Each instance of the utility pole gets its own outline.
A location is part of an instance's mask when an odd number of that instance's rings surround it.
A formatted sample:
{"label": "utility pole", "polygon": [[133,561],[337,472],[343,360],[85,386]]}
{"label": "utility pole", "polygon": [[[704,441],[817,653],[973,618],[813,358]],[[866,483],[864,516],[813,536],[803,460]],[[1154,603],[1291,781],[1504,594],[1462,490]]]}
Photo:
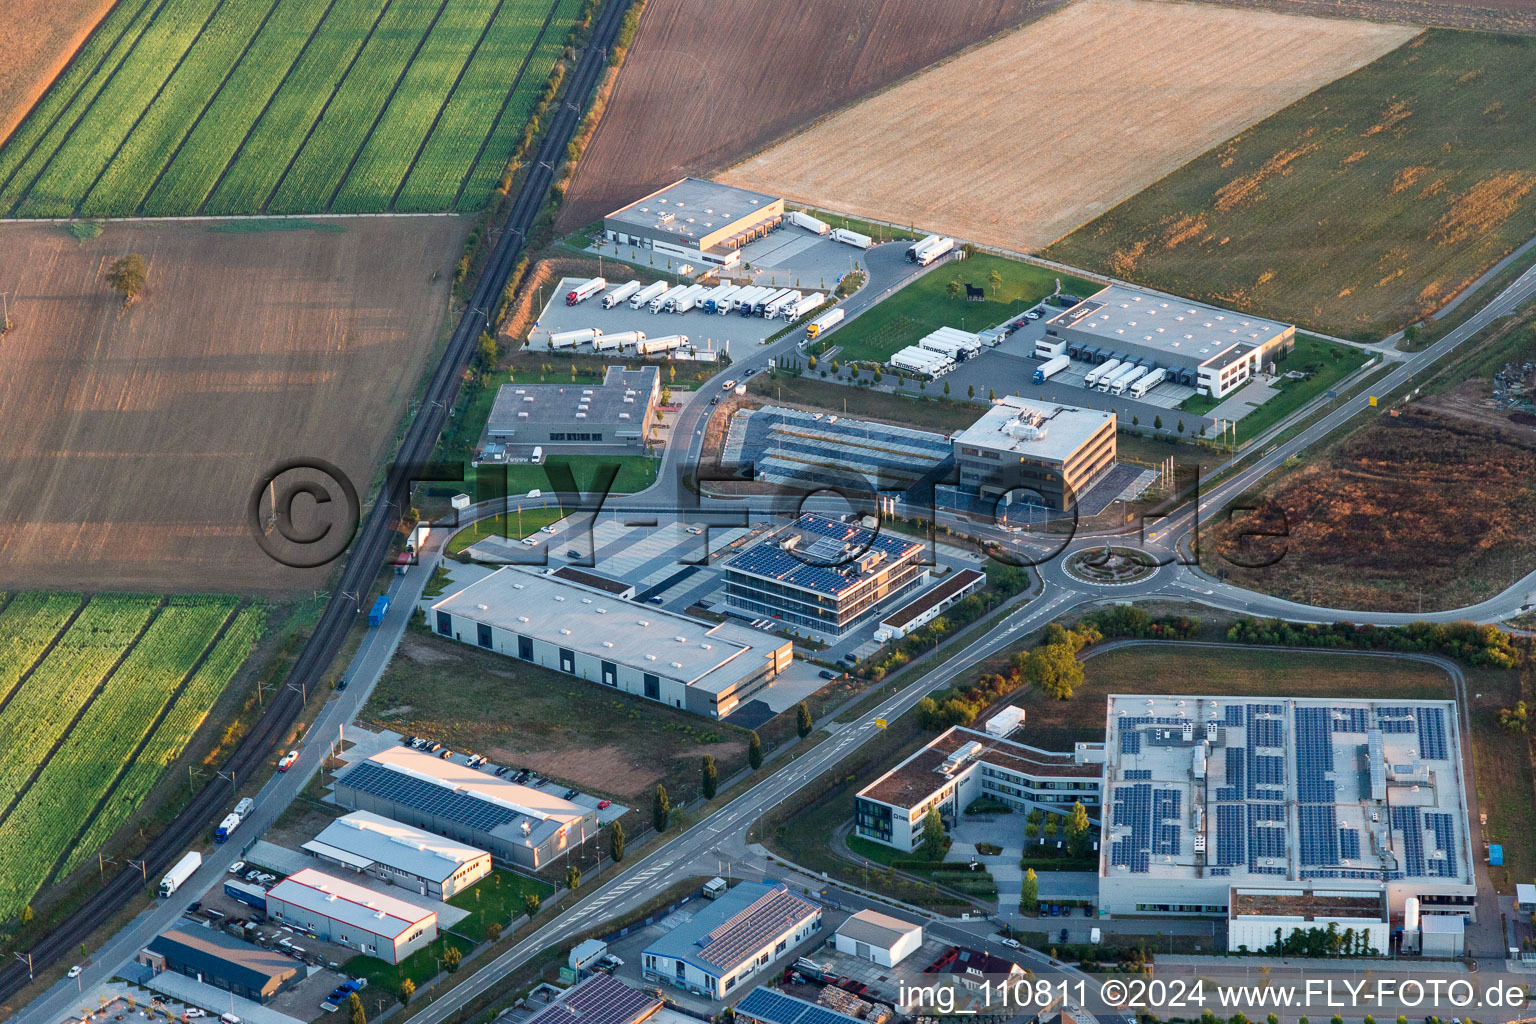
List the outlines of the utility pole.
{"label": "utility pole", "polygon": [[189,779],[189,798],[195,796],[195,790],[193,780],[195,777],[203,774],[195,765],[188,765]]}
{"label": "utility pole", "polygon": [[105,863],[114,861],[114,858],[107,858],[98,850],[99,873],[103,881],[104,879],[104,869]]}
{"label": "utility pole", "polygon": [[147,886],[147,861],[144,860],[136,861],[129,859],[125,862],[130,866],[136,866],[140,868],[144,884]]}
{"label": "utility pole", "polygon": [[29,982],[33,980],[33,971],[32,954],[29,952],[25,954],[18,953],[13,954],[19,961],[26,963],[29,976]]}

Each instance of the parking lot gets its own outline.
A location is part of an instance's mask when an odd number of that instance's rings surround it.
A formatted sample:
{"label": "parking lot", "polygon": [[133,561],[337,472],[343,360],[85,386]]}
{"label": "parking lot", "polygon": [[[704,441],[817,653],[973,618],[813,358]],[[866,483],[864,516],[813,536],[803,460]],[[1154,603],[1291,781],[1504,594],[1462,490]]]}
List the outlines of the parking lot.
{"label": "parking lot", "polygon": [[[603,309],[600,295],[572,307],[565,304],[565,294],[584,279],[562,277],[531,331],[526,346],[533,351],[548,351],[548,339],[551,333],[592,328],[601,329],[605,334],[638,331],[650,338],[684,334],[689,340],[689,347],[699,352],[755,347],[765,338],[786,326],[785,321],[735,314],[710,314],[697,309],[684,313],[650,312],[648,308],[632,309],[626,300],[611,309]],[[624,267],[618,265],[607,272],[611,286],[630,280]],[[577,353],[593,354],[592,345],[586,344],[579,347],[553,350],[553,355]],[[622,363],[625,354],[634,355],[631,349],[601,352]]]}

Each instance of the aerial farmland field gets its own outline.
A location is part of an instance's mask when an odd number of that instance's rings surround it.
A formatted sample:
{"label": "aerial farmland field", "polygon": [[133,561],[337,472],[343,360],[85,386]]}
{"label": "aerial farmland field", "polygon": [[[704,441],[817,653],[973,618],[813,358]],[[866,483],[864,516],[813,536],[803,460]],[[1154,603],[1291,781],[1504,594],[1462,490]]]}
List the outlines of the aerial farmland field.
{"label": "aerial farmland field", "polygon": [[239,4],[207,0],[127,1],[118,5],[0,149],[0,215],[27,218],[390,211],[421,163],[407,206],[414,212],[478,209],[484,204],[581,8],[580,0],[259,0]]}
{"label": "aerial farmland field", "polygon": [[821,207],[920,228],[1017,251],[1037,250],[1260,119],[1410,39],[1415,30],[1396,26],[1142,0],[1083,0],[1013,33],[961,55],[843,111],[719,175],[719,180]]}
{"label": "aerial farmland field", "polygon": [[101,595],[85,600],[79,594],[17,594],[0,605],[0,647],[7,655],[0,679],[0,920],[13,917],[51,876],[64,874],[90,857],[129,818],[167,766],[179,756],[259,638],[265,614],[259,607],[238,608],[236,599],[225,597],[152,597]]}
{"label": "aerial farmland field", "polygon": [[79,51],[87,61],[91,55],[80,49],[97,24],[113,8],[113,0],[13,0],[5,7],[6,19],[0,30],[0,50],[7,58],[0,62],[0,140],[4,139],[75,54]]}
{"label": "aerial farmland field", "polygon": [[1048,256],[1169,291],[1271,316],[1347,337],[1377,338],[1437,309],[1536,230],[1536,105],[1529,101],[1536,76],[1536,38],[1433,30],[1232,138],[1048,248]]}

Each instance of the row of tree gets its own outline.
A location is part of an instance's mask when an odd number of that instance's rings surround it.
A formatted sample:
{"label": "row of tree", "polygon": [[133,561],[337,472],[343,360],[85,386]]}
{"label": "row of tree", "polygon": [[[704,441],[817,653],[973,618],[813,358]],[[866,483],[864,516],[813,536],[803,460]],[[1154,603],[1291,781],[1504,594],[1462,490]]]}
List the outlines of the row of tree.
{"label": "row of tree", "polygon": [[1517,666],[1518,658],[1511,636],[1492,625],[1481,625],[1467,621],[1444,623],[1415,622],[1403,626],[1385,627],[1347,622],[1328,624],[1297,624],[1278,619],[1242,618],[1228,629],[1229,641],[1252,644],[1436,653],[1482,667],[1511,668]]}

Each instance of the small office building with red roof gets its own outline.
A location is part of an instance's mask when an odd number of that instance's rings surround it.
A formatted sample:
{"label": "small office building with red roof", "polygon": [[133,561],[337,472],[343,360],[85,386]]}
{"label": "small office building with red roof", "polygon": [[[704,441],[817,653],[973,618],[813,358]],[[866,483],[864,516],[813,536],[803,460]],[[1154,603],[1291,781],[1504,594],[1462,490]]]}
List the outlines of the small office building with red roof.
{"label": "small office building with red roof", "polygon": [[382,894],[343,879],[307,867],[273,886],[266,895],[269,919],[310,932],[322,940],[344,945],[371,956],[397,964],[438,937],[436,913],[394,896]]}

